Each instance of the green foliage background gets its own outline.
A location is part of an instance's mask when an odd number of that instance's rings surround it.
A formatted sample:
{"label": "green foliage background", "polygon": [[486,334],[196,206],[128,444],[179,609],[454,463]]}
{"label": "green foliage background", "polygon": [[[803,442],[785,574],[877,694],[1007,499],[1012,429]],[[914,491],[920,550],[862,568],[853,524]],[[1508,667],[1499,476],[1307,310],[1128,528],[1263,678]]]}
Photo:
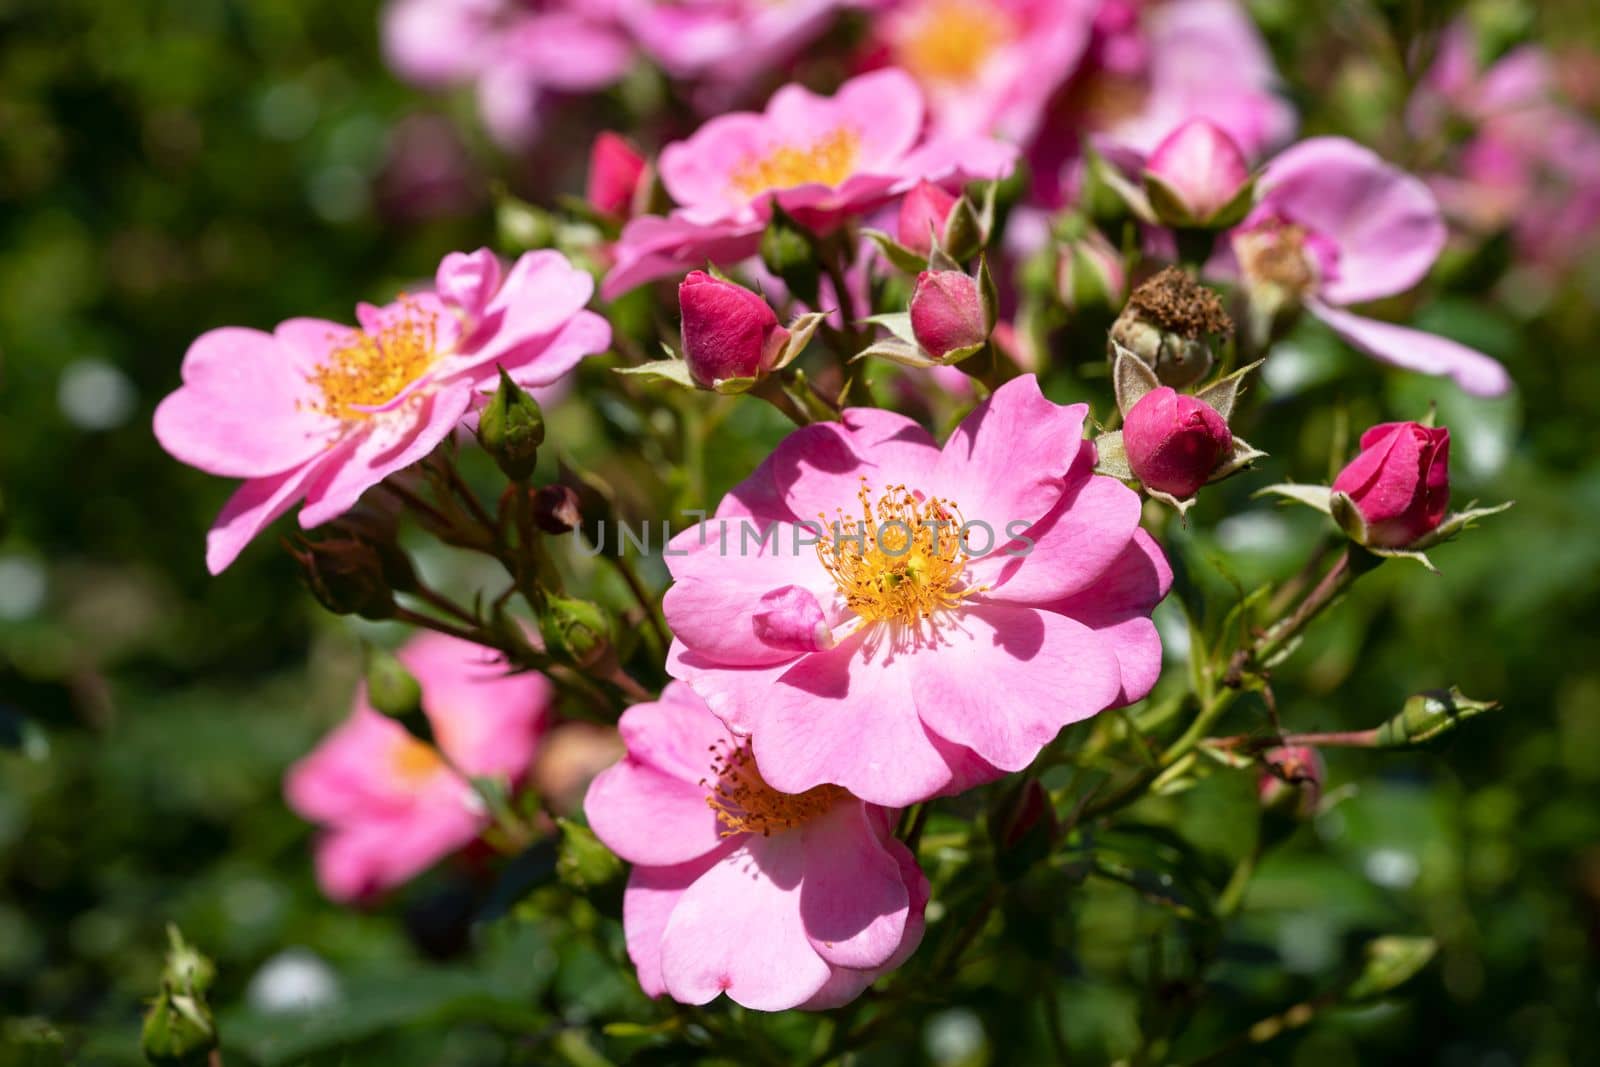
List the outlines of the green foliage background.
{"label": "green foliage background", "polygon": [[[499,918],[510,889],[450,864],[368,914],[322,900],[311,878],[310,833],[281,803],[280,774],[344,713],[357,670],[355,628],[316,610],[282,552],[258,543],[221,579],[204,574],[200,546],[230,486],[168,460],[148,432],[153,405],[176,384],[183,348],[203,329],[311,314],[344,319],[351,304],[425,275],[443,252],[492,240],[491,180],[525,190],[558,188],[584,165],[578,140],[513,166],[474,139],[470,103],[425,100],[390,78],[376,55],[376,5],[305,0],[0,0],[0,692],[0,1018],[53,1020],[87,1064],[137,1063],[140,1002],[155,990],[168,919],[217,960],[219,1017],[229,1063],[408,1064],[675,1062],[690,1054],[643,1029],[662,1017],[637,991],[606,908],[540,888]],[[1504,250],[1493,244],[1436,271],[1424,324],[1495,353],[1520,384],[1508,401],[1474,402],[1433,381],[1383,373],[1309,327],[1292,340],[1302,385],[1273,391],[1242,432],[1273,455],[1266,472],[1213,494],[1170,542],[1197,607],[1292,572],[1316,537],[1316,523],[1247,499],[1256,484],[1326,477],[1337,409],[1355,426],[1414,415],[1433,398],[1456,435],[1456,501],[1517,499],[1516,508],[1436,554],[1442,578],[1390,564],[1324,621],[1282,675],[1297,697],[1283,714],[1299,730],[1370,727],[1396,710],[1405,693],[1449,683],[1506,707],[1458,732],[1445,750],[1403,756],[1333,751],[1328,786],[1340,801],[1264,863],[1240,920],[1220,928],[1175,918],[1193,880],[1245,853],[1253,785],[1248,775],[1217,776],[1183,796],[1145,801],[1129,814],[1134,828],[1095,846],[1147,879],[1135,889],[1066,868],[1010,893],[994,950],[949,980],[915,991],[864,1063],[1039,1063],[1051,1058],[1039,1000],[1051,1000],[1080,1062],[1128,1056],[1144,1033],[1197,1004],[1185,1056],[1218,1047],[1256,1021],[1326,990],[1372,936],[1393,932],[1437,938],[1439,958],[1395,998],[1327,1013],[1316,1025],[1231,1057],[1232,1063],[1590,1063],[1600,1019],[1600,636],[1600,256],[1531,307],[1503,296]],[[1444,14],[1433,6],[1268,3],[1255,5],[1312,132],[1338,130],[1384,145],[1404,90],[1360,31]],[[419,222],[392,202],[391,128],[429,107],[456,114],[472,170],[457,212]],[[247,992],[258,969],[291,946],[317,955],[338,973],[341,1007],[312,1017],[267,1016]],[[1508,36],[1596,43],[1592,8],[1527,3],[1487,5]],[[743,414],[722,424],[708,477],[714,494],[749,471],[782,428]],[[821,1039],[807,1017],[761,1020],[720,1010],[717,1022],[747,1036],[751,1060],[792,1061]],[[625,484],[627,458],[605,458],[620,415],[560,410],[553,431]],[[1052,392],[1106,407],[1106,384],[1064,371]],[[1260,705],[1243,700],[1228,720],[1242,732],[1260,727]],[[935,916],[923,957],[949,936]],[[973,886],[944,886],[954,909]]]}

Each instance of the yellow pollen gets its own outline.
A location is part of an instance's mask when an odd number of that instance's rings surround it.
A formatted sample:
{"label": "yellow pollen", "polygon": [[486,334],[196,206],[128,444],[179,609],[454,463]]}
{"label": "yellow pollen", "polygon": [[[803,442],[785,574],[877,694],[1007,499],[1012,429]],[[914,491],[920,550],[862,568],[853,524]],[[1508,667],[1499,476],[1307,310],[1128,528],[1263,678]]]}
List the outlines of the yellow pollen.
{"label": "yellow pollen", "polygon": [[916,625],[940,610],[952,608],[979,589],[962,585],[967,558],[961,538],[964,521],[956,504],[936,497],[925,501],[902,485],[891,486],[874,501],[864,478],[859,493],[860,519],[846,519],[841,509],[833,526],[817,545],[818,557],[848,605],[861,619]]}
{"label": "yellow pollen", "polygon": [[1268,220],[1251,231],[1235,238],[1235,246],[1241,269],[1248,279],[1277,286],[1293,294],[1300,295],[1310,291],[1317,281],[1316,267],[1306,248],[1306,230],[1295,223]]}
{"label": "yellow pollen", "polygon": [[444,767],[442,759],[434,748],[408,735],[391,753],[390,764],[392,772],[407,787],[417,787]]}
{"label": "yellow pollen", "polygon": [[750,156],[734,170],[731,179],[732,188],[744,197],[751,198],[765,192],[814,183],[836,187],[853,173],[861,141],[856,130],[840,128],[808,145],[783,145],[770,150],[766,156]]}
{"label": "yellow pollen", "polygon": [[747,742],[737,745],[720,742],[709,747],[712,754],[712,779],[701,779],[700,785],[709,789],[706,800],[722,827],[720,836],[727,837],[743,833],[757,833],[766,836],[791,830],[824,813],[849,795],[843,788],[832,785],[821,785],[799,794],[782,793],[769,786],[760,774]]}
{"label": "yellow pollen", "polygon": [[898,43],[896,50],[898,63],[922,81],[968,82],[978,74],[994,50],[1016,35],[1016,28],[1009,17],[993,4],[968,0],[931,0],[921,11],[914,24]]}
{"label": "yellow pollen", "polygon": [[425,311],[406,296],[400,297],[402,315],[384,324],[376,334],[354,329],[307,378],[321,392],[321,401],[312,406],[335,419],[356,420],[370,418],[372,413],[361,408],[383,406],[425,373],[438,357],[436,314]]}

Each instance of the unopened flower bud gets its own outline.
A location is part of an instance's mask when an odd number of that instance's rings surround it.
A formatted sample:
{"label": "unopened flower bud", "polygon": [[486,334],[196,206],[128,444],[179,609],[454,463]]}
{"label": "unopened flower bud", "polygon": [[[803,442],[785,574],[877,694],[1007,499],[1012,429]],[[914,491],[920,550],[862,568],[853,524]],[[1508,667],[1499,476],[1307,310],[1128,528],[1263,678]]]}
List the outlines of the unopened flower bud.
{"label": "unopened flower bud", "polygon": [[1231,453],[1233,438],[1226,421],[1214,408],[1196,398],[1163,386],[1144,395],[1125,416],[1123,441],[1129,466],[1142,485],[1180,499],[1190,497],[1207,482],[1220,462]]}
{"label": "unopened flower bud", "polygon": [[803,304],[812,307],[817,306],[819,294],[820,266],[813,236],[774,202],[771,207],[771,216],[760,241],[759,254],[766,269],[783,281],[791,294]]}
{"label": "unopened flower bud", "polygon": [[582,668],[594,667],[610,650],[610,623],[603,610],[591,602],[550,595],[538,620],[539,630],[547,652]]}
{"label": "unopened flower bud", "polygon": [[541,487],[532,495],[532,517],[535,526],[545,533],[553,535],[567,534],[578,528],[582,520],[580,497],[576,490],[566,485],[554,484]]}
{"label": "unopened flower bud", "polygon": [[1185,122],[1165,138],[1147,158],[1143,178],[1146,195],[1159,222],[1172,227],[1222,229],[1241,221],[1252,203],[1249,169],[1242,151],[1227,132],[1208,119],[1198,118]]}
{"label": "unopened flower bud", "polygon": [[391,617],[395,612],[394,588],[389,581],[383,556],[372,542],[336,528],[330,536],[314,541],[301,540],[290,551],[300,565],[303,578],[312,594],[324,608],[337,615],[353,614],[368,619],[379,620]]}
{"label": "unopened flower bud", "polygon": [[1453,687],[1448,690],[1429,690],[1410,697],[1400,712],[1377,729],[1375,742],[1378,747],[1399,748],[1427,743],[1445,735],[1456,728],[1461,722],[1497,708],[1498,703],[1469,699]]}
{"label": "unopened flower bud", "polygon": [[1360,516],[1357,527],[1364,525],[1363,544],[1381,548],[1404,548],[1436,529],[1445,518],[1449,500],[1449,431],[1412,422],[1382,424],[1368,429],[1360,439],[1361,452],[1339,474],[1332,485],[1333,493],[1346,495]]}
{"label": "unopened flower bud", "polygon": [[167,927],[168,949],[165,959],[162,980],[176,989],[196,993],[204,993],[209,990],[216,977],[215,964],[195,947],[187,942],[176,925],[169,923]]}
{"label": "unopened flower bud", "polygon": [[930,357],[941,362],[953,362],[973,353],[984,345],[995,325],[996,313],[992,297],[978,279],[958,270],[923,271],[918,277],[910,304],[911,327],[917,342]]}
{"label": "unopened flower bud", "polygon": [[935,244],[943,242],[947,223],[959,198],[931,182],[921,181],[901,200],[898,217],[897,240],[901,245],[925,258],[930,255]]}
{"label": "unopened flower bud", "polygon": [[598,135],[591,149],[585,198],[591,206],[604,215],[626,217],[632,213],[632,207],[647,166],[646,158],[627,140],[614,132],[604,131]]}
{"label": "unopened flower bud", "polygon": [[556,869],[558,877],[567,888],[587,895],[617,884],[623,873],[623,866],[619,858],[587,827],[567,818],[559,818],[556,822],[561,832]]}
{"label": "unopened flower bud", "polygon": [[205,1067],[218,1042],[216,1029],[209,1008],[202,997],[175,991],[165,985],[148,1010],[141,1030],[141,1048],[147,1062],[158,1067]]}
{"label": "unopened flower bud", "polygon": [[1092,231],[1085,236],[1062,245],[1057,262],[1056,293],[1069,312],[1119,306],[1127,284],[1126,273],[1122,256],[1099,231]]}
{"label": "unopened flower bud", "polygon": [[690,375],[698,385],[711,390],[726,382],[753,381],[761,378],[774,367],[789,341],[790,332],[780,324],[773,309],[759,295],[739,285],[697,270],[690,273],[680,285],[679,296],[682,319],[682,348]]}
{"label": "unopened flower bud", "polygon": [[397,721],[415,738],[430,745],[435,743],[431,723],[423,709],[423,692],[417,680],[392,652],[369,644],[364,652],[364,678],[368,703],[378,712]]}
{"label": "unopened flower bud", "polygon": [[532,474],[537,462],[538,451],[545,438],[545,426],[542,412],[536,400],[512,380],[501,367],[500,384],[492,398],[479,414],[478,440],[506,476],[516,482],[524,481]]}
{"label": "unopened flower bud", "polygon": [[1022,875],[1053,850],[1060,826],[1049,793],[1037,779],[1029,777],[1003,795],[992,810],[988,828],[993,841],[996,866],[1002,878],[1011,879]]}
{"label": "unopened flower bud", "polygon": [[1319,805],[1326,771],[1320,755],[1315,748],[1304,746],[1280,746],[1266,750],[1261,757],[1263,767],[1258,782],[1258,797],[1263,808],[1292,815],[1300,820],[1316,813]]}
{"label": "unopened flower bud", "polygon": [[1110,339],[1151,367],[1163,384],[1179,388],[1197,382],[1208,373],[1214,361],[1212,346],[1213,340],[1232,333],[1233,326],[1216,293],[1200,285],[1182,269],[1167,267],[1133,290],[1126,307],[1111,328]]}

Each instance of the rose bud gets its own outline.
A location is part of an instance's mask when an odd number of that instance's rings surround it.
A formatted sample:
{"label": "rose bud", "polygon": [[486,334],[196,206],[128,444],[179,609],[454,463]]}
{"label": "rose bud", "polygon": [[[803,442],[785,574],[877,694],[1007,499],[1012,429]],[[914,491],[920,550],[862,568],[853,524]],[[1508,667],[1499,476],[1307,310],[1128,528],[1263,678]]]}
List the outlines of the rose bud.
{"label": "rose bud", "polygon": [[947,222],[959,199],[938,186],[924,180],[912,188],[901,201],[898,218],[897,239],[901,245],[923,257],[930,256],[935,240],[943,238]]}
{"label": "rose bud", "polygon": [[1360,439],[1361,452],[1339,474],[1332,485],[1333,493],[1346,495],[1366,525],[1364,544],[1382,548],[1399,548],[1413,543],[1438,527],[1447,513],[1449,493],[1449,431],[1445,428],[1432,428],[1413,422],[1380,424],[1367,430]]}
{"label": "rose bud", "polygon": [[1145,487],[1182,499],[1193,496],[1232,449],[1233,439],[1227,423],[1215,409],[1196,398],[1163,386],[1144,395],[1126,415],[1123,430],[1123,441],[1130,469]]}
{"label": "rose bud", "polygon": [[1146,161],[1143,178],[1146,194],[1158,219],[1168,226],[1222,228],[1239,222],[1250,205],[1250,171],[1240,148],[1225,131],[1207,119],[1197,118],[1184,123],[1159,144]]}
{"label": "rose bud", "polygon": [[1287,812],[1303,817],[1314,814],[1318,808],[1326,772],[1322,759],[1315,748],[1303,746],[1278,746],[1262,752],[1263,769],[1258,780],[1258,797],[1263,808]]}
{"label": "rose bud", "polygon": [[1128,282],[1123,257],[1099,231],[1092,231],[1083,237],[1061,245],[1057,263],[1056,284],[1057,294],[1063,306],[1072,311],[1120,306]]}
{"label": "rose bud", "polygon": [[994,302],[978,279],[959,271],[924,271],[918,276],[909,309],[912,331],[917,342],[930,357],[943,362],[952,362],[976,351],[986,342],[995,325]]}
{"label": "rose bud", "polygon": [[790,332],[780,324],[773,310],[760,296],[736,284],[697,270],[690,273],[679,288],[683,353],[692,379],[704,388],[716,388],[718,383],[738,379],[758,379],[771,369],[790,339]]}
{"label": "rose bud", "polygon": [[589,204],[602,214],[625,217],[631,214],[633,202],[647,166],[646,159],[624,138],[608,130],[599,134],[592,147],[585,197]]}

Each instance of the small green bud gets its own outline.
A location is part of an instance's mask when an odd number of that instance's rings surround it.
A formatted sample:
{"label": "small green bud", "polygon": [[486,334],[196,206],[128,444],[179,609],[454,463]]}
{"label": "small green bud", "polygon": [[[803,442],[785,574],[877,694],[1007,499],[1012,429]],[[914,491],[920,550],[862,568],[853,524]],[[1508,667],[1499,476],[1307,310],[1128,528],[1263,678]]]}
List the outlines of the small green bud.
{"label": "small green bud", "polygon": [[364,674],[368,701],[375,710],[397,721],[416,739],[430,745],[435,741],[431,723],[423,709],[423,694],[420,684],[391,651],[367,643],[364,650]]}
{"label": "small green bud", "polygon": [[564,658],[581,668],[591,667],[600,661],[611,648],[609,620],[603,610],[591,602],[550,595],[539,618],[539,629],[547,651],[552,655]]}
{"label": "small green bud", "polygon": [[1354,1002],[1379,998],[1399,987],[1420,972],[1434,957],[1438,947],[1433,938],[1391,935],[1377,938],[1366,945],[1364,966],[1361,972],[1345,991],[1344,999]]}
{"label": "small green bud", "polygon": [[216,969],[214,963],[185,940],[176,924],[169,923],[167,929],[169,944],[162,980],[175,989],[198,994],[206,993],[216,978]]}
{"label": "small green bud", "polygon": [[208,1061],[210,1052],[217,1047],[217,1033],[209,1008],[199,995],[176,992],[165,986],[146,1014],[141,1033],[141,1048],[147,1062],[160,1067],[203,1067]]}
{"label": "small green bud", "polygon": [[812,307],[817,305],[819,290],[819,262],[814,236],[802,227],[774,201],[771,207],[772,215],[760,241],[760,256],[767,269],[782,280],[795,298]]}
{"label": "small green bud", "polygon": [[1463,721],[1497,708],[1499,703],[1479,701],[1464,697],[1455,687],[1448,690],[1429,690],[1415,695],[1407,700],[1401,712],[1377,729],[1377,747],[1402,748],[1428,743],[1452,731]]}
{"label": "small green bud", "polygon": [[621,860],[603,844],[589,828],[564,817],[556,821],[561,832],[556,869],[560,881],[575,892],[592,893],[615,884],[624,872]]}
{"label": "small green bud", "polygon": [[537,462],[538,450],[545,438],[545,426],[542,412],[537,402],[501,368],[499,387],[491,400],[479,414],[478,441],[491,456],[504,474],[513,481],[523,482],[532,474]]}

